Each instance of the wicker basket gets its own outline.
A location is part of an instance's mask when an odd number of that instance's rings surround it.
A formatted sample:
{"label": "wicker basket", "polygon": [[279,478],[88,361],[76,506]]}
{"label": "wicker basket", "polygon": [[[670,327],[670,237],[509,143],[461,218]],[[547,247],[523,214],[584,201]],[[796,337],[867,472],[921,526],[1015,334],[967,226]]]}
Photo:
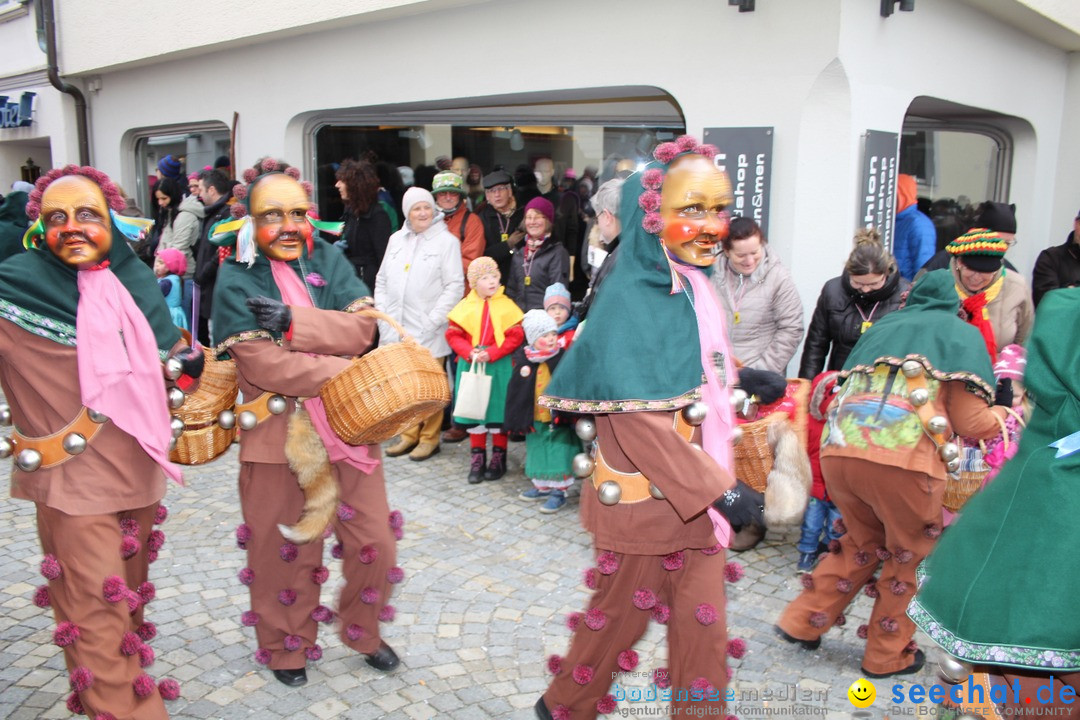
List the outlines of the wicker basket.
{"label": "wicker basket", "polygon": [[391,438],[447,406],[450,401],[450,391],[445,370],[429,351],[407,335],[400,325],[385,313],[369,308],[359,312],[387,322],[400,334],[401,342],[380,347],[354,360],[350,367],[329,380],[320,391],[330,426],[344,442],[354,445],[380,443]]}
{"label": "wicker basket", "polygon": [[204,348],[205,364],[197,391],[187,396],[183,405],[174,414],[185,422],[185,430],[177,440],[175,447],[170,453],[170,460],[179,464],[194,465],[209,462],[227,450],[235,437],[236,431],[235,425],[227,430],[220,427],[217,422],[220,412],[234,407],[238,391],[236,366],[233,360],[217,361],[210,350]]}
{"label": "wicker basket", "polygon": [[[985,462],[980,461],[982,467],[972,470],[962,470],[954,476],[952,473],[946,475],[946,482],[942,502],[944,508],[954,513],[959,511],[963,506],[984,484],[987,476],[991,469]],[[1010,444],[1010,435],[1004,420],[995,414],[996,418],[1001,426],[1002,442],[1007,452]],[[1021,417],[1010,408],[1006,408],[1008,412],[1015,417],[1022,427],[1025,423]],[[986,446],[984,442],[980,440],[979,444],[985,455]]]}
{"label": "wicker basket", "polygon": [[772,412],[764,417],[740,426],[743,432],[742,439],[734,448],[735,473],[737,478],[759,492],[763,492],[767,486],[767,478],[773,467],[773,452],[768,442],[768,427],[775,422],[791,422],[804,448],[806,444],[808,407],[810,391],[810,382],[804,379],[789,379],[786,397],[792,398],[796,401],[795,420],[791,421],[787,412],[781,411]]}

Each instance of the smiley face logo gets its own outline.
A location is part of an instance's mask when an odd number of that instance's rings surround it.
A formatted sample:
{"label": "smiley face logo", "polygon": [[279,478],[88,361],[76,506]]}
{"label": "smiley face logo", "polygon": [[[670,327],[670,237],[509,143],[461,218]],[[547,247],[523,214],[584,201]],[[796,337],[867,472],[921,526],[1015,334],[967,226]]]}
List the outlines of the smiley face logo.
{"label": "smiley face logo", "polygon": [[848,697],[851,704],[857,708],[866,708],[873,704],[876,698],[876,690],[873,684],[862,678],[860,678],[851,685],[848,690]]}

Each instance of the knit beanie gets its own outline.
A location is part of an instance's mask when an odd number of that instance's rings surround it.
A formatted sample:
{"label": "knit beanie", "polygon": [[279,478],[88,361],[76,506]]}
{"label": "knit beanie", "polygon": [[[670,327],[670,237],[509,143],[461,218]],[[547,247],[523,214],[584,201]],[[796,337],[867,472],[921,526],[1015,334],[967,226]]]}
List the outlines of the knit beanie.
{"label": "knit beanie", "polygon": [[467,272],[467,278],[470,288],[474,288],[479,280],[484,276],[488,274],[494,275],[501,280],[501,274],[495,260],[486,256],[480,256],[470,262]]}
{"label": "knit beanie", "polygon": [[20,180],[13,182],[11,188],[12,192],[24,192],[28,194],[34,190],[34,185],[30,183]]}
{"label": "knit beanie", "polygon": [[555,212],[554,207],[551,202],[542,196],[538,196],[529,201],[524,208],[526,213],[531,209],[541,213],[549,222],[553,224]]}
{"label": "knit beanie", "polygon": [[998,361],[994,364],[994,372],[997,379],[1004,379],[1023,380],[1026,363],[1026,351],[1021,345],[1011,344],[1001,350]]}
{"label": "knit beanie", "polygon": [[167,248],[159,251],[157,256],[161,258],[169,273],[182,276],[186,271],[187,262],[185,256],[180,250],[173,248]]}
{"label": "knit beanie", "polygon": [[547,310],[550,306],[558,304],[563,306],[569,310],[572,310],[570,294],[565,285],[559,282],[557,282],[547,287],[544,297],[544,309]]}
{"label": "knit beanie", "polygon": [[434,198],[430,192],[422,188],[413,186],[406,190],[404,194],[402,204],[405,217],[408,218],[410,212],[413,206],[420,202],[427,202],[434,212],[437,208]]}
{"label": "knit beanie", "polygon": [[182,166],[180,161],[171,155],[167,155],[158,161],[157,168],[165,178],[179,179],[181,176],[181,170]]}
{"label": "knit beanie", "polygon": [[992,272],[1000,270],[1008,246],[998,233],[984,228],[973,228],[963,235],[956,238],[946,246],[946,251],[970,269],[976,272]]}
{"label": "knit beanie", "polygon": [[441,172],[435,175],[432,182],[432,194],[436,194],[440,192],[455,192],[463,196],[467,194],[464,186],[464,182],[461,176],[453,172],[448,171],[446,172]]}
{"label": "knit beanie", "polygon": [[986,228],[994,232],[1015,233],[1017,228],[1014,205],[1004,203],[987,201],[981,205],[974,223],[981,228]]}
{"label": "knit beanie", "polygon": [[537,309],[533,309],[524,314],[522,324],[526,337],[527,342],[530,346],[534,344],[537,339],[545,334],[553,332],[557,332],[557,326],[553,318],[543,310]]}

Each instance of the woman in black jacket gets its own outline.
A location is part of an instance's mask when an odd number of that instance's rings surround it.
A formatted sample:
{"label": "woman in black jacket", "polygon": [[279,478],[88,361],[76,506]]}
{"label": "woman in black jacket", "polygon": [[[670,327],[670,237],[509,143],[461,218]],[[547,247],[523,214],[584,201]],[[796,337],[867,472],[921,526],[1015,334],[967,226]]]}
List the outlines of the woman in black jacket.
{"label": "woman in black jacket", "polygon": [[899,309],[910,287],[909,283],[900,276],[894,257],[882,246],[880,233],[872,229],[860,229],[855,236],[856,245],[849,256],[842,275],[826,282],[820,294],[805,340],[800,366],[799,378],[812,379],[824,370],[841,370],[850,352],[865,330],[890,312]]}
{"label": "woman in black jacket", "polygon": [[343,216],[344,228],[342,235],[345,254],[352,263],[357,275],[373,293],[375,279],[387,247],[389,238],[393,231],[389,215],[378,201],[379,180],[374,168],[369,162],[345,159],[337,170],[335,186],[339,192],[345,205],[345,211]]}
{"label": "woman in black jacket", "polygon": [[568,286],[570,259],[566,247],[550,238],[555,214],[553,203],[542,197],[535,197],[526,205],[523,224],[526,235],[525,240],[511,255],[509,279],[506,284],[506,294],[525,312],[534,309],[542,309],[546,288],[557,282]]}

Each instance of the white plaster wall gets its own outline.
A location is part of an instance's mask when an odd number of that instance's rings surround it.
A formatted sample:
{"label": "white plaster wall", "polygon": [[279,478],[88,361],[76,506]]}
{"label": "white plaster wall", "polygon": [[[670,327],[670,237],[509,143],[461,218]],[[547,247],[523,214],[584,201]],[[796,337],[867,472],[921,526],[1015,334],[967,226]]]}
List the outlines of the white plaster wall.
{"label": "white plaster wall", "polygon": [[37,42],[33,11],[17,17],[9,16],[7,20],[0,23],[0,46],[3,50],[0,54],[0,78],[40,69],[46,67],[46,54],[39,49]]}
{"label": "white plaster wall", "polygon": [[9,101],[17,102],[23,91],[35,92],[34,122],[30,127],[10,128],[0,128],[0,193],[9,188],[12,180],[19,179],[19,167],[27,160],[26,147],[48,146],[48,153],[31,152],[34,162],[47,170],[53,165],[78,161],[78,147],[75,129],[74,106],[72,100],[47,84],[6,90],[0,94],[9,95]]}
{"label": "white plaster wall", "polygon": [[1080,210],[1080,144],[1077,140],[1080,136],[1080,53],[1071,53],[1068,57],[1067,79],[1062,93],[1065,110],[1061,119],[1060,136],[1063,140],[1058,155],[1058,165],[1053,177],[1055,183],[1049,224],[1044,234],[1030,236],[1033,245],[1039,248],[1062,244],[1072,228],[1074,219]]}

